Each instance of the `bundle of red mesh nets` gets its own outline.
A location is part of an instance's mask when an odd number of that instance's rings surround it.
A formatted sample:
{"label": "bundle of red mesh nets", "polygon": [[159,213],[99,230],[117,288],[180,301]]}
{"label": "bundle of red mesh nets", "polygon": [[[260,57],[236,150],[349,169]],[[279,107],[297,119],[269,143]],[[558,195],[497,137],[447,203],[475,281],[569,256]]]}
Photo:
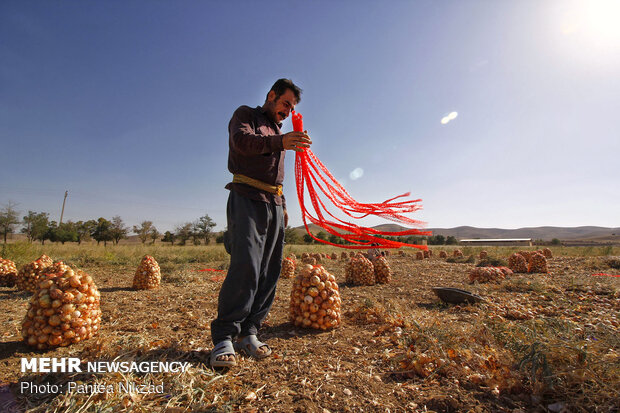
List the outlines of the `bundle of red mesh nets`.
{"label": "bundle of red mesh nets", "polygon": [[[409,200],[401,200],[411,194],[403,194],[379,203],[361,203],[352,198],[349,194],[308,147],[304,151],[296,152],[295,173],[297,192],[303,220],[306,230],[310,236],[319,242],[343,248],[356,249],[366,249],[376,246],[387,248],[397,248],[405,246],[427,250],[426,246],[407,243],[381,238],[387,236],[431,235],[431,232],[417,229],[409,229],[401,231],[381,231],[371,228],[364,227],[339,219],[327,210],[325,203],[319,196],[319,192],[341,211],[348,216],[354,219],[360,219],[373,215],[407,225],[421,227],[423,222],[409,218],[404,215],[421,209],[421,199]],[[308,221],[322,228],[329,234],[345,239],[350,244],[338,244],[318,238],[311,233],[308,227]],[[292,115],[293,127],[295,131],[303,131],[303,118],[300,114],[293,111]],[[314,211],[314,215],[306,208],[304,191],[306,191]]]}

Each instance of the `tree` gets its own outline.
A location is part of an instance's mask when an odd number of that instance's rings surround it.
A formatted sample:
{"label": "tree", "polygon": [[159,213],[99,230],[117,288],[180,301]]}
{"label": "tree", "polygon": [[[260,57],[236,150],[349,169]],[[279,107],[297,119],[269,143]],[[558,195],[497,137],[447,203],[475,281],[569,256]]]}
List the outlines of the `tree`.
{"label": "tree", "polygon": [[298,244],[300,239],[298,232],[293,228],[289,226],[288,225],[285,229],[285,243],[290,244]]}
{"label": "tree", "polygon": [[132,229],[133,233],[137,234],[137,235],[144,245],[149,237],[150,237],[152,229],[154,229],[154,227],[152,221],[142,221],[139,227],[134,225]]}
{"label": "tree", "polygon": [[555,246],[560,245],[561,245],[561,241],[557,238],[553,238],[551,241],[551,244]]}
{"label": "tree", "polygon": [[178,241],[179,246],[180,245],[185,245],[188,239],[192,238],[193,234],[193,224],[191,223],[186,223],[185,225],[179,226],[175,229],[175,235]]}
{"label": "tree", "polygon": [[195,237],[198,237],[204,239],[205,245],[209,244],[212,232],[212,228],[216,226],[216,223],[206,214],[199,218],[194,224],[193,232]]}
{"label": "tree", "polygon": [[18,225],[20,222],[18,218],[18,211],[14,208],[16,208],[17,204],[9,200],[8,202],[0,212],[0,233],[2,233],[4,240],[5,245],[6,243],[8,233],[13,233],[16,225]]}
{"label": "tree", "polygon": [[311,235],[307,233],[303,235],[303,240],[306,244],[310,244],[314,242],[314,240]]}
{"label": "tree", "polygon": [[58,225],[55,231],[55,240],[60,242],[63,244],[66,242],[76,242],[78,238],[77,230],[75,223],[69,221]]}
{"label": "tree", "polygon": [[174,246],[175,237],[176,239],[175,234],[171,233],[170,231],[166,231],[162,239],[160,240],[163,242],[170,242],[172,246],[173,244]]}
{"label": "tree", "polygon": [[21,231],[22,233],[26,234],[29,242],[36,240],[44,241],[44,236],[48,230],[49,220],[49,213],[37,213],[33,211],[28,211],[28,215],[23,217],[23,224],[24,226]]}
{"label": "tree", "polygon": [[150,231],[149,235],[152,241],[151,245],[152,244],[153,245],[157,239],[157,238],[161,236],[161,233],[157,230],[155,226],[153,226]]}
{"label": "tree", "polygon": [[95,230],[97,226],[97,221],[93,220],[89,220],[85,222],[81,221],[76,222],[77,240],[79,246],[82,241],[88,241],[91,237],[92,234]]}
{"label": "tree", "polygon": [[43,234],[42,245],[43,245],[45,240],[50,240],[50,242],[54,242],[58,241],[57,236],[58,223],[55,221],[50,221],[47,227],[47,229],[44,235]]}
{"label": "tree", "polygon": [[118,244],[120,240],[126,238],[129,231],[129,228],[125,226],[123,221],[120,216],[114,216],[112,219],[110,229],[113,240],[115,244]]}
{"label": "tree", "polygon": [[453,236],[448,236],[446,239],[446,245],[457,245],[458,243],[457,239]]}
{"label": "tree", "polygon": [[316,238],[317,238],[321,240],[327,240],[327,234],[325,232],[321,231],[316,234]]}
{"label": "tree", "polygon": [[102,217],[100,217],[97,221],[96,227],[92,233],[92,238],[96,239],[98,246],[101,241],[104,241],[104,246],[107,246],[107,241],[111,241],[113,239],[111,231],[111,222]]}
{"label": "tree", "polygon": [[330,234],[328,238],[329,242],[333,243],[334,244],[341,244],[343,243],[343,239],[342,238],[337,236],[333,234]]}
{"label": "tree", "polygon": [[443,245],[445,242],[445,237],[442,235],[433,235],[435,236],[430,236],[428,239],[428,243],[431,245]]}

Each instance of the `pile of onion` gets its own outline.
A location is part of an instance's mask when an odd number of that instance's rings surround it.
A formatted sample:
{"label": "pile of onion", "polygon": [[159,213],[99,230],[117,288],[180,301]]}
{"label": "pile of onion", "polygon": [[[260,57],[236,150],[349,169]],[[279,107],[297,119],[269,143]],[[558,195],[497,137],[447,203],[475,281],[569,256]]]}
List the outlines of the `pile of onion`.
{"label": "pile of onion", "polygon": [[93,336],[99,329],[101,317],[100,304],[100,294],[91,276],[80,270],[74,270],[60,262],[49,268],[44,280],[40,282],[29,303],[28,311],[22,323],[22,336],[27,344],[40,350],[52,347],[65,346],[85,340]]}
{"label": "pile of onion", "polygon": [[484,283],[492,281],[496,282],[513,273],[510,269],[506,267],[476,267],[470,271],[469,276],[469,282],[472,283],[476,282]]}
{"label": "pile of onion", "polygon": [[303,265],[298,275],[294,280],[291,292],[290,309],[289,315],[291,321],[297,326],[325,330],[337,327],[341,322],[341,300],[338,285],[333,275],[329,273],[321,266]]}
{"label": "pile of onion", "polygon": [[513,253],[509,258],[508,263],[508,267],[515,273],[524,273],[528,272],[528,268],[527,261],[524,256],[519,253]]}
{"label": "pile of onion", "polygon": [[548,248],[544,248],[542,251],[542,253],[545,257],[546,258],[552,258],[553,256],[552,251]]}
{"label": "pile of onion", "polygon": [[424,259],[424,255],[422,251],[417,251],[416,254],[416,260],[422,260]]}
{"label": "pile of onion", "polygon": [[540,253],[536,252],[536,253],[531,254],[528,264],[528,272],[533,273],[548,273],[547,261],[544,255]]}
{"label": "pile of onion", "polygon": [[316,258],[315,258],[308,253],[303,253],[301,259],[301,260],[303,264],[316,265],[317,261]]}
{"label": "pile of onion", "polygon": [[445,250],[444,252],[443,250],[439,252],[439,257],[442,258],[447,258],[447,254]]}
{"label": "pile of onion", "polygon": [[346,282],[356,285],[375,285],[375,279],[374,268],[372,262],[366,258],[360,253],[349,261],[345,267],[345,272]]}
{"label": "pile of onion", "polygon": [[341,252],[341,254],[340,259],[343,260],[347,260],[349,257],[346,251],[345,251]]}
{"label": "pile of onion", "polygon": [[292,259],[288,258],[284,258],[282,262],[282,265],[280,277],[283,278],[290,279],[288,278],[293,278],[295,273],[295,263]]}
{"label": "pile of onion", "polygon": [[322,254],[320,253],[313,253],[309,255],[316,260],[316,263],[321,263],[323,258]]}
{"label": "pile of onion", "polygon": [[392,273],[390,267],[386,258],[382,256],[378,256],[373,262],[375,278],[375,281],[380,284],[385,284],[390,282],[392,277]]}
{"label": "pile of onion", "polygon": [[39,282],[44,280],[43,273],[45,269],[53,264],[53,260],[49,256],[43,255],[36,260],[26,264],[19,270],[16,279],[16,284],[18,289],[31,292],[35,292],[38,286]]}
{"label": "pile of onion", "polygon": [[138,290],[153,289],[160,287],[161,277],[160,266],[152,256],[146,255],[141,261],[136,271],[133,281],[133,288]]}
{"label": "pile of onion", "polygon": [[290,253],[292,254],[289,254],[287,258],[291,259],[292,260],[294,261],[292,262],[296,262],[297,258],[295,254],[294,253]]}
{"label": "pile of onion", "polygon": [[17,269],[15,263],[11,260],[0,258],[0,287],[12,287],[15,285],[17,274]]}
{"label": "pile of onion", "polygon": [[482,260],[487,258],[488,256],[488,252],[486,250],[482,250],[479,255],[479,259],[481,259]]}
{"label": "pile of onion", "polygon": [[459,249],[457,249],[453,251],[453,257],[463,257],[463,254],[461,250]]}
{"label": "pile of onion", "polygon": [[337,254],[334,252],[333,252],[330,257],[333,260],[337,260],[338,258]]}
{"label": "pile of onion", "polygon": [[533,252],[527,251],[519,251],[518,253],[523,256],[526,260],[526,262],[529,261],[530,257],[532,253]]}
{"label": "pile of onion", "polygon": [[423,258],[428,259],[430,259],[431,255],[431,251],[429,250],[425,250],[421,252],[423,252]]}

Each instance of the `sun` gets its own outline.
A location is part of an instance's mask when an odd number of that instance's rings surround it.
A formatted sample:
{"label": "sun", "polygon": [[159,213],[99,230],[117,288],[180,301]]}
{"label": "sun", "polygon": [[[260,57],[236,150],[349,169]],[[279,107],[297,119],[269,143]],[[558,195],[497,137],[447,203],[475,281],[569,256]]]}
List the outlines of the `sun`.
{"label": "sun", "polygon": [[573,2],[565,2],[567,8],[562,18],[561,32],[565,35],[575,35],[586,41],[594,47],[603,48],[615,48],[620,46],[620,0],[581,0]]}

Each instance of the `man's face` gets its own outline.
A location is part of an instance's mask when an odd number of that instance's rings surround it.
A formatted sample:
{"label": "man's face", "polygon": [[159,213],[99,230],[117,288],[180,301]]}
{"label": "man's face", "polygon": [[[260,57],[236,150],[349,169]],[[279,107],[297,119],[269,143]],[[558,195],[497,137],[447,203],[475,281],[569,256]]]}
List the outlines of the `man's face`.
{"label": "man's face", "polygon": [[267,110],[269,114],[276,123],[279,123],[286,119],[294,109],[296,102],[295,94],[292,90],[288,89],[281,95],[277,99],[274,91],[270,91],[268,95],[267,102]]}

